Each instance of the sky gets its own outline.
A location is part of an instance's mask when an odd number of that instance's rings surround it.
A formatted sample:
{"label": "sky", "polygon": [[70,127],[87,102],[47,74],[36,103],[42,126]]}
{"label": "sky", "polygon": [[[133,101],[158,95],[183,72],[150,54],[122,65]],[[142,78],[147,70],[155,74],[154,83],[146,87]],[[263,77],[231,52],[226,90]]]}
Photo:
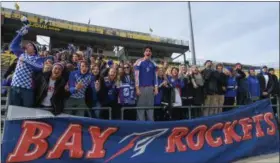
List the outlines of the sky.
{"label": "sky", "polygon": [[[205,60],[209,59],[221,62],[240,62],[244,64],[261,65],[271,65],[279,67],[279,2],[191,2],[191,6],[193,23],[196,57],[199,60]],[[149,26],[153,29],[153,35],[185,40],[190,40],[190,36],[188,10],[187,2],[20,2],[20,10],[81,23],[87,23],[91,18],[91,24],[103,26],[149,33]],[[2,2],[2,7],[14,8],[14,2]],[[186,56],[191,57],[191,53],[189,51]]]}

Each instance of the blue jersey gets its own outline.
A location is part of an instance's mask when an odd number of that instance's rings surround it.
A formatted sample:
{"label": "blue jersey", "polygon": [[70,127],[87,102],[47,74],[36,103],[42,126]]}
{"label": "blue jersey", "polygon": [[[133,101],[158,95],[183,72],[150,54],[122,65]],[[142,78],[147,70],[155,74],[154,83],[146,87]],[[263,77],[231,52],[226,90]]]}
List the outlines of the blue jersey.
{"label": "blue jersey", "polygon": [[137,60],[134,65],[135,71],[135,78],[136,86],[142,87],[151,86],[155,87],[158,86],[157,75],[157,66],[155,62],[151,60],[146,60],[143,58],[141,58]]}
{"label": "blue jersey", "polygon": [[119,88],[119,103],[123,105],[127,104],[130,105],[134,105],[136,101],[135,86],[133,85],[131,85],[127,83],[123,84],[121,84]]}
{"label": "blue jersey", "polygon": [[105,86],[108,90],[107,99],[108,97],[107,101],[109,101],[109,102],[117,100],[117,88],[115,82],[116,81],[110,81],[108,77],[106,77],[104,78]]}

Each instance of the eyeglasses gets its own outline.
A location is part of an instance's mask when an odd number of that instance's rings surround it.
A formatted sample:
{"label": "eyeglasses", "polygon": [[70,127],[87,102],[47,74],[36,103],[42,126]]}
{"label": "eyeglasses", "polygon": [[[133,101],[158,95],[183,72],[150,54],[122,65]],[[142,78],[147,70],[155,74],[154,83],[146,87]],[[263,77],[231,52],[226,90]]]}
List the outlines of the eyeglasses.
{"label": "eyeglasses", "polygon": [[129,67],[124,67],[124,69],[129,69]]}

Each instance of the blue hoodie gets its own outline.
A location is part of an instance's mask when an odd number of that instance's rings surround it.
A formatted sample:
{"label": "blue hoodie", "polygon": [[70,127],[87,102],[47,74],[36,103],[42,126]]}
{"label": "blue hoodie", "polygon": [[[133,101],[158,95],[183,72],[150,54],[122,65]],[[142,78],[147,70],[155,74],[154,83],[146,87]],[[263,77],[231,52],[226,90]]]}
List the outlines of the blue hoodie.
{"label": "blue hoodie", "polygon": [[18,34],[12,41],[10,45],[10,50],[19,58],[23,58],[23,62],[19,61],[18,60],[17,64],[13,77],[12,81],[11,86],[16,87],[24,88],[28,89],[32,89],[33,87],[33,82],[32,75],[33,77],[33,72],[38,72],[42,71],[43,66],[44,62],[45,59],[38,56],[38,54],[32,55],[30,55],[26,54],[20,46],[20,44],[22,39],[22,35],[23,34],[19,33]]}
{"label": "blue hoodie", "polygon": [[237,87],[237,82],[235,77],[228,77],[227,84],[227,88],[226,92],[225,97],[236,97],[236,91],[237,93],[236,85]]}
{"label": "blue hoodie", "polygon": [[247,80],[248,82],[248,89],[251,97],[260,97],[260,84],[256,76],[248,76]]}

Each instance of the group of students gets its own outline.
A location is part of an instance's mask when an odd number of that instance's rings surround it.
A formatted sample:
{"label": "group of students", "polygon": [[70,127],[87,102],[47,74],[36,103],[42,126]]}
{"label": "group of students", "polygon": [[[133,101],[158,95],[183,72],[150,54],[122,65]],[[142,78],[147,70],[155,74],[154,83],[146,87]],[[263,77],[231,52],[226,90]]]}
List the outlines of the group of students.
{"label": "group of students", "polygon": [[[55,54],[51,54],[47,51],[39,51],[36,45],[32,42],[27,43],[24,48],[20,47],[21,40],[24,35],[28,33],[28,27],[23,27],[10,44],[10,50],[17,56],[17,60],[5,76],[11,80],[10,105],[14,105],[28,107],[43,108],[51,110],[55,115],[65,113],[81,116],[85,116],[97,118],[108,119],[109,115],[108,110],[103,110],[104,107],[112,107],[112,119],[121,119],[121,107],[149,107],[149,109],[126,110],[124,113],[124,120],[147,120],[151,121],[174,120],[178,120],[203,116],[207,116],[230,110],[233,108],[223,108],[222,105],[245,105],[260,99],[269,98],[273,97],[273,100],[279,96],[279,83],[277,77],[273,74],[275,70],[264,67],[261,73],[256,76],[255,70],[251,67],[248,78],[242,69],[242,65],[238,62],[234,68],[228,67],[224,68],[222,64],[217,64],[213,69],[213,63],[209,60],[205,62],[204,68],[200,69],[196,66],[180,65],[180,67],[168,67],[167,61],[161,68],[151,59],[152,53],[152,47],[148,46],[143,49],[144,56],[133,63],[128,61],[117,64],[112,61],[105,62],[102,55],[96,57],[93,55],[87,55],[81,51],[75,51],[71,52],[65,51]],[[187,109],[178,108],[181,106],[196,106],[192,111],[191,117],[188,116]],[[153,109],[154,106],[159,106],[163,109]],[[209,108],[201,107],[202,105],[209,106]],[[74,108],[72,110],[64,108]]]}

